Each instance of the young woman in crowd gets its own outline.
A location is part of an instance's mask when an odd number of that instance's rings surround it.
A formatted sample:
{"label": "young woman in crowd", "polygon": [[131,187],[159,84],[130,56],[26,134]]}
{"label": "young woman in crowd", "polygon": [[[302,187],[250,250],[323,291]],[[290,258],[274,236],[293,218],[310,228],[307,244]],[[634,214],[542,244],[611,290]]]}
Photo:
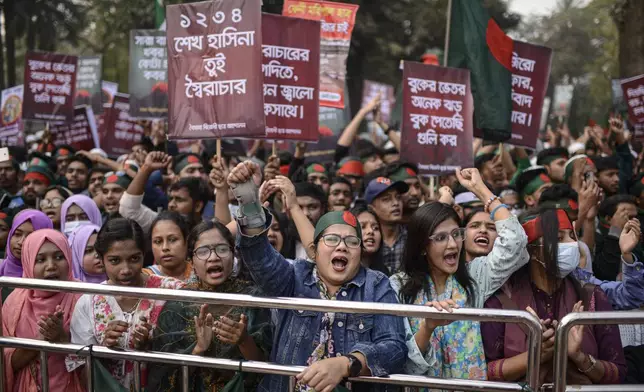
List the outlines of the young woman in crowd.
{"label": "young woman in crowd", "polygon": [[6,250],[6,258],[0,265],[0,276],[19,277],[23,276],[23,271],[21,259],[22,251],[22,246],[24,241],[28,235],[37,230],[44,229],[53,229],[53,223],[43,212],[31,209],[27,209],[20,212],[14,217],[7,241]]}
{"label": "young woman in crowd", "polygon": [[[237,235],[236,243],[241,259],[248,268],[252,277],[266,295],[352,301],[396,303],[396,297],[385,276],[361,266],[362,242],[360,225],[354,215],[348,212],[330,212],[317,221],[310,249],[314,261],[299,260],[289,262],[270,245],[266,233],[273,219],[259,204],[258,185],[260,174],[259,167],[251,162],[243,162],[233,169],[227,179],[239,203],[244,216],[236,218],[241,230]],[[323,313],[310,311],[278,310],[273,349],[269,360],[280,364],[308,366],[297,378],[296,391],[330,391],[346,377],[362,375],[382,376],[401,371],[407,352],[402,319],[394,316],[361,314]],[[289,381],[287,377],[266,374],[257,390],[274,392],[288,390]],[[358,385],[354,385],[352,390],[360,390]]]}
{"label": "young woman in crowd", "polygon": [[[490,255],[475,258],[467,264],[462,249],[466,230],[460,228],[458,215],[450,205],[439,202],[433,202],[422,206],[413,214],[408,225],[409,236],[404,251],[402,262],[402,272],[391,277],[392,286],[397,293],[401,303],[433,306],[437,309],[451,311],[451,308],[466,307],[482,308],[486,299],[493,295],[511,275],[529,260],[525,248],[527,240],[519,222],[490,190],[485,186],[477,169],[465,169],[455,171],[459,182],[483,202],[495,224],[500,240],[496,241]],[[409,354],[405,368],[405,373],[444,378],[477,379],[482,380],[486,378],[486,364],[479,323],[471,321],[443,321],[432,319],[404,318]],[[451,196],[443,193],[441,199]]]}
{"label": "young woman in crowd", "polygon": [[288,219],[286,215],[273,209],[269,209],[270,214],[274,217],[273,221],[267,233],[270,244],[281,254],[286,258],[291,259],[295,258],[295,245],[291,235],[288,234]]}
{"label": "young woman in crowd", "polygon": [[[16,289],[8,297],[2,308],[2,325],[3,336],[42,340],[53,343],[70,343],[70,322],[78,296],[70,293],[22,289]],[[30,234],[23,244],[22,258],[24,267],[22,277],[33,279],[46,279],[50,281],[72,281],[71,252],[65,236],[59,232],[49,229],[43,229]],[[4,348],[4,383],[5,391],[20,392],[40,391],[42,387],[40,371],[39,352],[25,349]],[[49,390],[53,392],[79,392],[84,391],[77,371],[68,373],[65,369],[64,354],[48,354]]]}
{"label": "young woman in crowd", "polygon": [[99,227],[102,226],[102,218],[97,205],[92,199],[84,195],[75,195],[68,198],[63,204],[60,211],[60,223],[61,231],[67,235],[68,235],[78,227],[85,225],[94,225]]}
{"label": "young woman in crowd", "polygon": [[151,275],[168,276],[183,281],[187,281],[192,277],[193,271],[193,265],[187,261],[187,238],[189,230],[189,225],[185,218],[176,212],[167,211],[163,211],[156,217],[151,226],[151,246],[155,264],[143,270],[144,273]]}
{"label": "young woman in crowd", "polygon": [[464,247],[465,253],[465,259],[467,263],[478,257],[486,256],[492,251],[497,235],[497,231],[495,223],[491,218],[489,213],[485,212],[482,208],[473,208],[469,214],[464,217],[463,224],[465,231]]}
{"label": "young woman in crowd", "polygon": [[70,190],[62,186],[50,186],[45,192],[44,196],[40,201],[38,206],[41,211],[46,214],[49,219],[51,219],[55,229],[60,229],[62,220],[61,216],[62,204],[73,194]]}
{"label": "young woman in crowd", "polygon": [[[270,322],[270,311],[266,309],[247,309],[239,307],[173,302],[166,303],[160,315],[152,344],[152,350],[175,353],[199,355],[218,358],[266,361],[269,357],[272,336]],[[184,289],[234,294],[261,295],[253,282],[232,276],[234,260],[234,238],[228,229],[220,223],[207,221],[200,224],[191,231],[187,245],[189,258],[194,268],[195,275],[187,283]],[[235,373],[211,368],[199,368],[192,371],[190,377],[190,391],[221,391]],[[179,367],[156,364],[150,366],[149,383],[149,391],[180,391],[181,372]],[[252,384],[257,378],[247,374],[246,381]]]}
{"label": "young woman in crowd", "polygon": [[349,211],[357,218],[360,225],[362,234],[363,251],[361,261],[363,266],[383,273],[389,276],[389,271],[384,264],[382,260],[381,248],[382,244],[382,234],[380,230],[380,224],[376,215],[364,204],[359,204]]}
{"label": "young woman in crowd", "polygon": [[[554,337],[557,324],[564,316],[572,312],[589,311],[608,311],[612,309],[607,297],[598,285],[582,285],[570,274],[578,267],[580,258],[579,248],[572,224],[564,210],[546,209],[537,216],[528,217],[523,227],[528,236],[530,259],[529,264],[515,273],[503,288],[485,302],[486,308],[517,310],[528,310],[542,321],[543,337],[540,374],[541,382],[553,382],[553,372]],[[612,325],[599,325],[591,327],[579,325],[572,328],[568,336],[568,358],[570,362],[566,379],[568,384],[611,384],[623,382],[627,371],[618,328]],[[502,381],[516,381],[524,378],[527,366],[527,335],[518,324],[482,323],[482,330],[486,356],[488,361],[488,375],[491,380]],[[631,251],[639,241],[639,232],[637,236],[624,237],[622,243],[632,242]]]}
{"label": "young woman in crowd", "polygon": [[72,267],[74,279],[88,283],[101,283],[107,280],[107,276],[105,273],[105,267],[102,261],[98,256],[95,249],[95,244],[100,227],[92,224],[78,227],[70,233],[68,240],[72,253],[73,262]]}
{"label": "young woman in crowd", "polygon": [[[73,314],[70,331],[72,343],[84,345],[91,344],[124,349],[149,349],[149,338],[165,301],[143,299],[120,296],[115,297],[100,295],[85,294],[79,299]],[[105,284],[128,287],[179,289],[183,283],[171,278],[147,275],[142,272],[145,248],[145,238],[139,225],[130,220],[122,218],[108,220],[98,233],[95,248],[104,265],[108,279]],[[103,363],[113,378],[127,389],[134,388],[134,364],[129,361],[118,361],[104,360]],[[85,364],[83,360],[68,358],[68,369],[75,369]]]}

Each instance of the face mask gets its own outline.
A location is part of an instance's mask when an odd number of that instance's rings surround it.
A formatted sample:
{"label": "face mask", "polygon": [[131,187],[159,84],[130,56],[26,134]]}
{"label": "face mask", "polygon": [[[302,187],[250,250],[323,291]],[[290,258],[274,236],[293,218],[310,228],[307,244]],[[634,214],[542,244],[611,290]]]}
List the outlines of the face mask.
{"label": "face mask", "polygon": [[65,223],[64,232],[65,235],[69,236],[76,228],[87,225],[91,225],[93,223],[90,221],[70,221],[72,222],[67,222]]}
{"label": "face mask", "polygon": [[[579,246],[577,242],[573,242],[571,243],[558,243],[558,249],[557,262],[559,270],[559,278],[564,278],[574,271],[579,265],[580,261],[580,253]],[[544,262],[537,260],[545,269],[546,267]]]}

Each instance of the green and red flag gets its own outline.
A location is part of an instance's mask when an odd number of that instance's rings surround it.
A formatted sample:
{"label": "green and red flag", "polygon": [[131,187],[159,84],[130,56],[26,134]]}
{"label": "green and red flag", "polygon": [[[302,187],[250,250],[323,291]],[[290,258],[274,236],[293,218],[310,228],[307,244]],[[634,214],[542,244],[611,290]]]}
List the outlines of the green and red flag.
{"label": "green and red flag", "polygon": [[451,21],[448,63],[449,67],[465,68],[469,69],[471,74],[471,87],[474,100],[474,110],[475,127],[481,129],[485,140],[502,142],[511,138],[512,94],[512,62],[513,42],[490,16],[488,12],[483,5],[483,0],[452,0]]}
{"label": "green and red flag", "polygon": [[155,25],[156,29],[166,30],[165,29],[165,20],[166,22],[165,13],[164,0],[154,0],[154,5]]}

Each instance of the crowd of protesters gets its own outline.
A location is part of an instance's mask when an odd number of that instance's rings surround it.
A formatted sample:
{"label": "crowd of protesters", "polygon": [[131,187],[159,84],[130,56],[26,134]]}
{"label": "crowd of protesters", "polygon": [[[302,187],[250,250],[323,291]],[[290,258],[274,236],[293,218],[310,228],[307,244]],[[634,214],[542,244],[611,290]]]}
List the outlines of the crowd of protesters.
{"label": "crowd of protesters", "polygon": [[[326,164],[305,161],[306,143],[274,155],[259,141],[247,150],[240,141],[223,140],[219,155],[213,142],[197,142],[190,153],[177,154],[175,144],[160,137],[143,137],[126,156],[110,157],[101,150],[75,151],[69,146],[52,146],[47,135],[28,149],[11,149],[10,160],[0,163],[0,241],[6,241],[0,276],[94,283],[129,287],[178,289],[261,296],[427,305],[446,312],[465,307],[528,310],[542,322],[540,382],[553,382],[554,335],[559,321],[568,313],[640,309],[644,303],[644,259],[640,223],[644,216],[643,146],[631,143],[621,120],[612,118],[607,132],[597,126],[584,129],[576,140],[565,127],[549,131],[535,151],[476,141],[475,165],[438,178],[432,187],[413,163],[399,161],[400,132],[380,123],[388,141],[379,143],[357,131],[365,116],[380,105],[377,98],[362,108],[339,137],[333,162]],[[527,331],[518,324],[443,320],[373,314],[326,313],[301,310],[275,310],[169,302],[126,297],[16,289],[3,291],[2,335],[68,343],[304,366],[294,390],[328,392],[346,386],[346,378],[364,375],[380,377],[395,373],[475,380],[524,381],[527,369]],[[644,383],[644,328],[639,325],[574,326],[568,337],[568,384]],[[245,375],[213,368],[190,369],[190,391],[254,390],[275,392],[289,390],[289,378],[277,375]],[[38,351],[4,348],[4,384],[7,391],[41,391]],[[49,354],[49,390],[84,392],[87,378],[84,358]],[[114,390],[133,390],[136,365],[126,360],[93,360],[94,378]],[[144,362],[141,382],[146,391],[181,391],[181,367]],[[399,390],[395,387],[353,382],[352,391]]]}

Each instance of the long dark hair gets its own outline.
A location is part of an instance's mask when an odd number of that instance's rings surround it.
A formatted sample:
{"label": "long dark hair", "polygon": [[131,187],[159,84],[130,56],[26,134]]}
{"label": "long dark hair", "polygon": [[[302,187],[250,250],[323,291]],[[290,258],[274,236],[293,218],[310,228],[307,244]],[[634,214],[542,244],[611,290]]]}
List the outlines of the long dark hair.
{"label": "long dark hair", "polygon": [[190,226],[188,220],[182,215],[174,211],[167,211],[167,210],[159,213],[151,225],[149,233],[151,238],[154,229],[157,224],[163,221],[170,221],[174,223],[178,227],[181,232],[183,236],[185,241],[187,241],[187,238],[190,231]]}
{"label": "long dark hair", "polygon": [[138,249],[145,255],[146,251],[146,241],[142,229],[139,224],[132,220],[124,218],[112,218],[106,222],[98,233],[94,248],[101,259],[108,252],[110,247],[116,242],[131,240],[133,239]]}
{"label": "long dark hair", "polygon": [[[381,241],[379,245],[378,251],[372,256],[370,265],[369,266],[370,269],[382,272],[389,276],[390,272],[383,262],[383,258],[382,254],[383,250],[383,240],[381,234]],[[357,219],[359,215],[366,212],[372,215],[375,219],[380,228],[381,224],[377,216],[366,204],[362,203],[357,203],[353,208],[349,210]],[[364,243],[362,247],[363,251],[363,258],[365,254],[364,247]]]}
{"label": "long dark hair", "polygon": [[[432,202],[422,206],[412,215],[407,227],[408,233],[408,238],[404,248],[401,266],[402,271],[406,273],[408,279],[402,287],[399,298],[401,303],[412,304],[421,289],[425,291],[429,298],[429,286],[427,280],[432,267],[425,257],[420,254],[429,245],[429,237],[442,222],[452,219],[460,227],[460,219],[452,207],[439,202]],[[466,290],[468,304],[475,303],[474,283],[468,272],[465,259],[465,252],[461,249],[457,271],[454,275],[458,283]]]}
{"label": "long dark hair", "polygon": [[273,217],[279,224],[279,230],[283,238],[283,243],[282,248],[280,252],[285,258],[290,259],[295,259],[295,243],[292,236],[289,233],[289,221],[286,215],[271,208],[269,208],[269,211]]}

